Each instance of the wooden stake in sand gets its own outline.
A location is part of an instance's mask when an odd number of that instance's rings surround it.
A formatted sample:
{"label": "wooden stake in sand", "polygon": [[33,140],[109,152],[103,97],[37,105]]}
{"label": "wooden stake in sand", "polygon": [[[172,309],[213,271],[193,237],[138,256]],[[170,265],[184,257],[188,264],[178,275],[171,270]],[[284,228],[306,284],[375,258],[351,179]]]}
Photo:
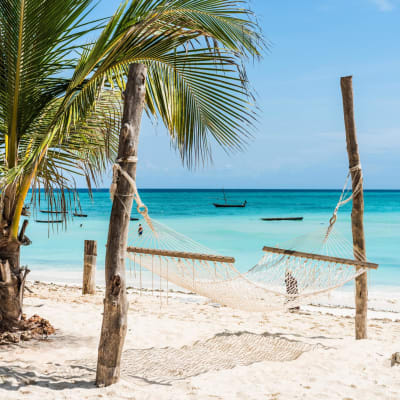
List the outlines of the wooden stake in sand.
{"label": "wooden stake in sand", "polygon": [[[351,216],[352,222],[352,230],[354,254],[355,259],[362,261],[366,261],[366,254],[364,230],[363,222],[364,206],[362,172],[359,155],[354,114],[352,76],[341,77],[341,86],[343,101],[344,118],[346,133],[347,150],[349,159],[349,166],[352,179],[353,201],[352,212]],[[356,278],[355,282],[356,288],[355,303],[356,301],[355,333],[356,339],[367,339],[367,320],[368,290],[367,273],[365,272]]]}
{"label": "wooden stake in sand", "polygon": [[110,192],[114,195],[109,227],[105,267],[106,291],[105,295],[103,321],[98,356],[96,382],[97,386],[108,386],[118,381],[120,377],[120,361],[127,329],[127,319],[128,303],[126,291],[126,283],[125,262],[129,225],[134,193],[133,187],[121,171],[129,175],[132,180],[136,178],[137,147],[146,90],[145,85],[147,73],[147,67],[142,64],[132,64],[129,69],[128,78],[124,95],[124,106],[122,122],[120,133],[117,164],[114,168],[113,186]]}
{"label": "wooden stake in sand", "polygon": [[83,279],[82,294],[95,294],[96,290],[96,270],[97,248],[97,242],[93,240],[85,240],[84,245],[84,262]]}

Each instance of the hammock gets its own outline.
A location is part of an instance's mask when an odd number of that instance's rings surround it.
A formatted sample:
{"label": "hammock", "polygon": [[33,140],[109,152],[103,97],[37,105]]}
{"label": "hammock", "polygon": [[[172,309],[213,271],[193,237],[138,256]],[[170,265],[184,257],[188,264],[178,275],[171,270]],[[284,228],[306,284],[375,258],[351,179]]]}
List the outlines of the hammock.
{"label": "hammock", "polygon": [[[355,261],[350,259],[327,256],[320,254],[302,252],[275,247],[264,247],[264,255],[257,264],[246,273],[242,274],[234,268],[235,258],[218,255],[187,237],[176,232],[159,222],[152,220],[152,224],[156,234],[150,229],[146,229],[142,236],[135,239],[135,246],[127,248],[127,255],[139,268],[143,268],[160,277],[180,287],[208,298],[215,302],[234,308],[249,311],[262,311],[294,308],[308,301],[311,297],[327,292],[343,285],[363,273],[369,268],[377,268],[376,264]],[[324,248],[336,247],[339,235],[336,231],[332,231]],[[351,246],[348,242],[344,242],[343,251]]]}
{"label": "hammock", "polygon": [[[263,311],[295,308],[304,303],[309,302],[311,297],[328,292],[345,284],[370,269],[376,269],[379,265],[360,260],[362,255],[353,254],[353,246],[334,229],[337,213],[340,206],[350,201],[353,195],[345,198],[348,178],[332,217],[329,226],[307,235],[302,236],[283,246],[263,247],[264,254],[258,263],[246,273],[241,273],[234,267],[235,259],[231,257],[221,256],[189,238],[150,218],[146,206],[142,203],[134,181],[116,164],[114,168],[114,182],[119,171],[129,182],[134,190],[134,196],[138,210],[143,216],[147,226],[141,236],[136,235],[134,246],[128,247],[127,255],[139,268],[143,268],[174,284],[190,291],[206,297],[217,303],[238,309],[249,311]],[[112,188],[111,195],[116,195]]]}

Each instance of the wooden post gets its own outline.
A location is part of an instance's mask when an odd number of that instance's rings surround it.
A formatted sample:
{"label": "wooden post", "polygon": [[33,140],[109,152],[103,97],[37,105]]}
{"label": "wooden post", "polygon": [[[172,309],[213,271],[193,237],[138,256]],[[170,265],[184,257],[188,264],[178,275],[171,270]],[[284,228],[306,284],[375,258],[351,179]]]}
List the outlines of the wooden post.
{"label": "wooden post", "polygon": [[[363,222],[364,204],[363,192],[362,171],[361,167],[357,140],[354,114],[353,95],[352,76],[341,77],[341,87],[343,100],[344,118],[346,133],[347,150],[349,159],[349,166],[352,179],[353,199],[352,213],[351,215],[354,256],[358,261],[366,261],[366,252]],[[364,273],[356,278],[355,283],[356,288],[355,301],[356,305],[355,328],[355,333],[356,339],[367,339],[367,322],[368,290],[367,273]]]}
{"label": "wooden post", "polygon": [[96,290],[96,270],[97,248],[97,242],[93,240],[84,240],[84,263],[83,280],[82,293],[83,295],[88,294],[95,294]]}
{"label": "wooden post", "polygon": [[[96,381],[97,386],[108,386],[118,381],[120,376],[120,361],[127,329],[127,316],[128,304],[126,290],[125,262],[128,231],[134,191],[125,177],[119,171],[117,174],[116,187],[110,219],[106,255],[105,271],[106,291],[104,302],[104,310],[101,336],[99,345]],[[120,134],[117,164],[132,178],[136,179],[136,165],[137,147],[146,90],[145,83],[148,69],[142,64],[132,64],[129,70],[124,99],[124,109]]]}

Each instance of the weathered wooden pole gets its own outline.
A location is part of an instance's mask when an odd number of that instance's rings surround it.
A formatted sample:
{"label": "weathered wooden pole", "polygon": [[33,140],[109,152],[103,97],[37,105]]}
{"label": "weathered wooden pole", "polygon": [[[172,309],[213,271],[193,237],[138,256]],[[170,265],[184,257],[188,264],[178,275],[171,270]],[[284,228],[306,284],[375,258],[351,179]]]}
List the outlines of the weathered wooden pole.
{"label": "weathered wooden pole", "polygon": [[95,294],[96,290],[96,270],[97,248],[97,242],[93,240],[84,240],[84,262],[83,279],[82,294]]}
{"label": "weathered wooden pole", "polygon": [[[347,148],[352,184],[353,195],[351,221],[352,219],[352,229],[354,256],[358,261],[366,261],[366,251],[363,221],[364,205],[362,171],[360,161],[356,132],[354,113],[353,95],[352,76],[341,77],[341,88],[342,92]],[[356,339],[367,339],[367,320],[368,298],[368,290],[367,273],[365,272],[356,278],[355,283],[356,288],[355,301],[356,305],[355,328],[355,333]]]}
{"label": "weathered wooden pole", "polygon": [[[98,357],[96,383],[99,386],[107,386],[117,382],[120,376],[120,361],[127,329],[127,318],[128,304],[126,292],[125,263],[127,244],[128,231],[134,191],[125,177],[117,170],[116,188],[111,212],[106,253],[105,271],[106,289],[102,329],[98,352]],[[137,147],[146,90],[145,83],[148,69],[142,64],[132,64],[129,69],[128,78],[124,95],[124,106],[122,122],[120,133],[117,165],[131,177],[135,180],[136,174],[136,165]]]}

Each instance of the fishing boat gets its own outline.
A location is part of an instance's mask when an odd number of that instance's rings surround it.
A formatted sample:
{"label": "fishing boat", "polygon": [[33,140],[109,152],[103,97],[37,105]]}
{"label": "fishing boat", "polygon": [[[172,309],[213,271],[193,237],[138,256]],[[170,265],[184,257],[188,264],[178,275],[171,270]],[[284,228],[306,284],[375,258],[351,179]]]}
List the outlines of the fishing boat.
{"label": "fishing boat", "polygon": [[274,217],[272,218],[261,218],[261,220],[266,221],[302,221],[303,219],[303,217]]}
{"label": "fishing boat", "polygon": [[79,212],[75,212],[74,211],[73,216],[77,217],[81,217],[84,218],[88,217],[88,214],[78,213]]}
{"label": "fishing boat", "polygon": [[246,199],[243,203],[235,204],[229,204],[227,201],[225,190],[223,188],[223,194],[225,203],[213,203],[214,206],[218,208],[243,208],[246,206],[247,202]]}
{"label": "fishing boat", "polygon": [[35,222],[40,223],[63,223],[63,220],[35,220]]}
{"label": "fishing boat", "polygon": [[40,210],[41,213],[54,214],[65,214],[69,213],[67,211],[57,210]]}

